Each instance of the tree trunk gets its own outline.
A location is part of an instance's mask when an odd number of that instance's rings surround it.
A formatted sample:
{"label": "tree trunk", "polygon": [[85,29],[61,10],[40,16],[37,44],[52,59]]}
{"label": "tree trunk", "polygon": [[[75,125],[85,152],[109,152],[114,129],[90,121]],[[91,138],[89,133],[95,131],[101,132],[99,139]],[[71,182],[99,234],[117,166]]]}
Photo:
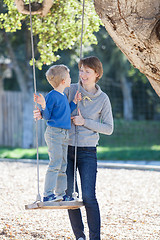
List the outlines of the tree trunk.
{"label": "tree trunk", "polygon": [[133,108],[132,91],[132,86],[130,82],[128,82],[126,78],[124,77],[126,76],[121,76],[120,80],[121,84],[122,91],[123,97],[123,115],[124,119],[128,120],[132,120],[133,118]]}
{"label": "tree trunk", "polygon": [[3,91],[3,78],[2,65],[0,63],[0,91]]}
{"label": "tree trunk", "polygon": [[33,89],[32,78],[32,74],[29,74],[30,70],[29,71],[26,60],[26,67],[24,72],[23,72],[18,63],[15,55],[11,45],[10,41],[6,35],[6,41],[8,49],[9,54],[12,61],[12,63],[14,70],[16,74],[17,80],[24,97],[23,106],[23,140],[22,147],[25,148],[29,148],[33,146]]}
{"label": "tree trunk", "polygon": [[130,62],[144,74],[145,74],[148,79],[158,95],[160,96],[160,0],[131,0],[95,0],[95,7],[96,11],[104,24],[106,29],[116,44],[126,56]]}
{"label": "tree trunk", "polygon": [[3,91],[4,87],[3,86],[3,76],[1,77],[0,75],[0,91]]}
{"label": "tree trunk", "polygon": [[4,91],[4,79],[8,77],[9,79],[12,75],[12,72],[10,68],[8,63],[6,62],[5,64],[5,58],[3,63],[0,63],[0,91]]}
{"label": "tree trunk", "polygon": [[[40,14],[42,17],[46,16],[53,4],[53,0],[43,0],[42,4],[40,3],[35,2],[31,3],[31,13],[32,15],[36,14]],[[24,4],[24,1],[22,0],[15,0],[15,3],[19,12],[23,14],[30,14],[29,7],[29,5],[28,4]]]}

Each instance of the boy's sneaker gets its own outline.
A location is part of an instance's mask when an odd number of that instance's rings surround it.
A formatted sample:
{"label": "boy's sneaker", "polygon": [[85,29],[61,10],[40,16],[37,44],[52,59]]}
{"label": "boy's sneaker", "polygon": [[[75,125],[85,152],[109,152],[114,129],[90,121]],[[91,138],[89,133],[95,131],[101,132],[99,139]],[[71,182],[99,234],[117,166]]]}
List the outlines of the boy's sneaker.
{"label": "boy's sneaker", "polygon": [[56,202],[57,201],[61,201],[62,199],[62,197],[56,197],[56,195],[54,194],[52,194],[46,197],[43,197],[43,202],[50,201]]}
{"label": "boy's sneaker", "polygon": [[70,197],[71,196],[64,195],[63,198],[62,202],[63,201],[74,201],[74,198]]}

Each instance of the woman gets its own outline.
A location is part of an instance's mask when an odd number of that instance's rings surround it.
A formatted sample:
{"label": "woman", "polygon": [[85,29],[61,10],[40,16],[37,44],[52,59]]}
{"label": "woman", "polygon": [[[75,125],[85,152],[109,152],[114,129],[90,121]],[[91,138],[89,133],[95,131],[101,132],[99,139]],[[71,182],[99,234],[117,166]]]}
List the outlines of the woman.
{"label": "woman", "polygon": [[[97,157],[96,148],[99,138],[99,133],[110,135],[113,131],[113,120],[111,106],[108,96],[103,92],[101,91],[100,87],[96,84],[103,74],[103,69],[102,64],[97,57],[93,56],[81,59],[78,65],[79,69],[80,84],[79,91],[81,93],[82,99],[79,103],[78,115],[75,117],[76,109],[72,114],[72,126],[69,135],[68,159],[67,174],[68,181],[67,194],[71,196],[73,189],[74,164],[75,142],[76,142],[75,135],[75,126],[77,126],[77,161],[76,161],[80,176],[82,192],[82,197],[86,211],[89,230],[90,240],[100,240],[100,217],[99,208],[95,193],[97,166]],[[68,210],[73,231],[77,239],[86,239],[84,232],[84,228],[80,208],[75,210]],[[66,93],[68,97],[69,102],[73,100],[75,94],[78,88],[78,84],[72,84],[70,88],[66,89]]]}

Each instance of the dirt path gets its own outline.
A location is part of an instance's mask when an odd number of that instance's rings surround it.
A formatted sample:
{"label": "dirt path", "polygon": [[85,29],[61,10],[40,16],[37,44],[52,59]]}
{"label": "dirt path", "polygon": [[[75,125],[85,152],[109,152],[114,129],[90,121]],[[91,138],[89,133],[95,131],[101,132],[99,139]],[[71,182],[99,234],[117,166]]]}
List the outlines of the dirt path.
{"label": "dirt path", "polygon": [[[160,173],[152,171],[122,170],[102,169],[98,169],[97,196],[100,205],[102,226],[101,230],[102,234],[102,240],[160,240]],[[67,214],[67,210],[24,210],[24,205],[31,203],[35,200],[37,192],[36,175],[36,166],[32,164],[7,162],[0,162],[0,235],[0,239],[7,240],[11,239],[18,240],[32,239],[59,240],[75,239],[72,232]],[[43,192],[44,177],[47,165],[40,165],[40,191]],[[86,218],[84,208],[82,208],[82,212],[84,220],[87,239],[88,240],[88,229],[86,223]]]}

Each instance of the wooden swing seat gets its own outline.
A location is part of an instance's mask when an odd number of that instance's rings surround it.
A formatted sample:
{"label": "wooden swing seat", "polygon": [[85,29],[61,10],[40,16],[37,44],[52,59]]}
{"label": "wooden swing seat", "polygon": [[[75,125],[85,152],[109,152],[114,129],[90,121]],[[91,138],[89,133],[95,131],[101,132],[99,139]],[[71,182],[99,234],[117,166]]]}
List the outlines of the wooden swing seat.
{"label": "wooden swing seat", "polygon": [[83,206],[83,201],[78,201],[78,200],[76,201],[67,201],[51,202],[47,201],[49,202],[37,202],[27,205],[25,205],[25,209],[27,210],[38,209],[77,209]]}

